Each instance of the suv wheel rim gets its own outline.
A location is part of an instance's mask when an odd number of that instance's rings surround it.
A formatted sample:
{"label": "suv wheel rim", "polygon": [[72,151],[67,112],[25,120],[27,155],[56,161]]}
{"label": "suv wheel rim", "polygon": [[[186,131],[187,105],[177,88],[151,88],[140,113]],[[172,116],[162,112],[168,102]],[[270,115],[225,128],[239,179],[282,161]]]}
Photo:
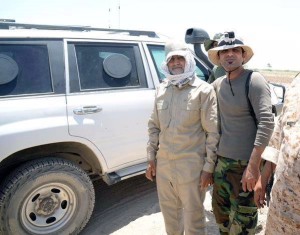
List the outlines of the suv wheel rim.
{"label": "suv wheel rim", "polygon": [[30,193],[25,199],[21,209],[21,221],[25,228],[32,233],[45,234],[58,230],[66,224],[72,217],[76,208],[76,195],[72,189],[68,186],[64,184],[58,183],[50,183],[37,188]]}

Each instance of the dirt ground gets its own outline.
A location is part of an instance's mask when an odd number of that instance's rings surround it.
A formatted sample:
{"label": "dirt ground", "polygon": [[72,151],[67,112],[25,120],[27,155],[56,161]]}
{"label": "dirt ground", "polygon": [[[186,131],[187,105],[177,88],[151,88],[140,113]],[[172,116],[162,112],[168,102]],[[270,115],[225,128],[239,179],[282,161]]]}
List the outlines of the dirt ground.
{"label": "dirt ground", "polygon": [[[96,194],[96,203],[94,212],[87,226],[80,234],[85,235],[166,235],[164,225],[162,214],[159,207],[156,188],[156,184],[144,179],[146,178],[142,175],[124,181],[112,186],[107,186],[101,181],[97,181],[94,183]],[[206,195],[205,204],[206,224],[209,235],[215,235],[219,234],[212,211],[211,204],[211,193],[209,189]],[[264,231],[268,208],[266,208],[259,211],[259,224],[257,234],[263,235]]]}
{"label": "dirt ground", "polygon": [[267,80],[268,81],[273,83],[285,85],[289,85],[292,81],[295,76],[297,75],[299,71],[293,71],[275,70],[259,70],[259,71]]}

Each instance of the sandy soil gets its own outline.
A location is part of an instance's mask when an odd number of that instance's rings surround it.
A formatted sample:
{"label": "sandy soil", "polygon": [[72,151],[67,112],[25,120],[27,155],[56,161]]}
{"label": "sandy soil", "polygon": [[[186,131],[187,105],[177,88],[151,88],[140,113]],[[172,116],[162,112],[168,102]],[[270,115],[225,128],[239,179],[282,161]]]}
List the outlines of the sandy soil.
{"label": "sandy soil", "polygon": [[[163,218],[159,207],[155,183],[146,180],[144,176],[138,176],[109,187],[100,181],[95,181],[96,201],[95,209],[91,219],[86,227],[81,233],[81,235],[106,235],[110,234],[115,235],[165,235]],[[215,235],[219,234],[212,211],[211,204],[211,195],[209,190],[206,194],[205,205],[206,223],[208,231],[208,235]],[[266,208],[259,211],[259,224],[257,234],[263,235],[268,208]]]}

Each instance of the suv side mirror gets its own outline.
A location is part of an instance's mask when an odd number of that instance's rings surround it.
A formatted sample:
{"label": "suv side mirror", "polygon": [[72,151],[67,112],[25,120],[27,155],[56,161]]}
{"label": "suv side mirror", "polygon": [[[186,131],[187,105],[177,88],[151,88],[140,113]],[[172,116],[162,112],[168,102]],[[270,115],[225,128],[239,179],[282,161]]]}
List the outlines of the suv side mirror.
{"label": "suv side mirror", "polygon": [[282,111],[284,100],[285,93],[286,89],[285,86],[277,84],[271,83],[268,85],[270,86],[271,94],[272,108],[272,112],[276,115],[274,116],[278,116]]}

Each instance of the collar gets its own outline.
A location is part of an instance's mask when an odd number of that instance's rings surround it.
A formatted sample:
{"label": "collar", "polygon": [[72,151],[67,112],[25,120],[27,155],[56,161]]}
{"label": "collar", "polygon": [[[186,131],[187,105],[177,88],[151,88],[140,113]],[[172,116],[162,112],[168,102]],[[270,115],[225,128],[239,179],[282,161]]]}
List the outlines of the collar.
{"label": "collar", "polygon": [[188,84],[191,86],[194,86],[195,87],[200,85],[202,81],[201,79],[196,76],[198,75],[194,75],[192,79]]}
{"label": "collar", "polygon": [[[185,85],[189,85],[194,87],[199,86],[202,80],[197,77],[197,75],[192,76],[194,77]],[[168,88],[168,87],[173,84],[167,79],[163,79],[165,80],[161,83],[161,86]]]}

